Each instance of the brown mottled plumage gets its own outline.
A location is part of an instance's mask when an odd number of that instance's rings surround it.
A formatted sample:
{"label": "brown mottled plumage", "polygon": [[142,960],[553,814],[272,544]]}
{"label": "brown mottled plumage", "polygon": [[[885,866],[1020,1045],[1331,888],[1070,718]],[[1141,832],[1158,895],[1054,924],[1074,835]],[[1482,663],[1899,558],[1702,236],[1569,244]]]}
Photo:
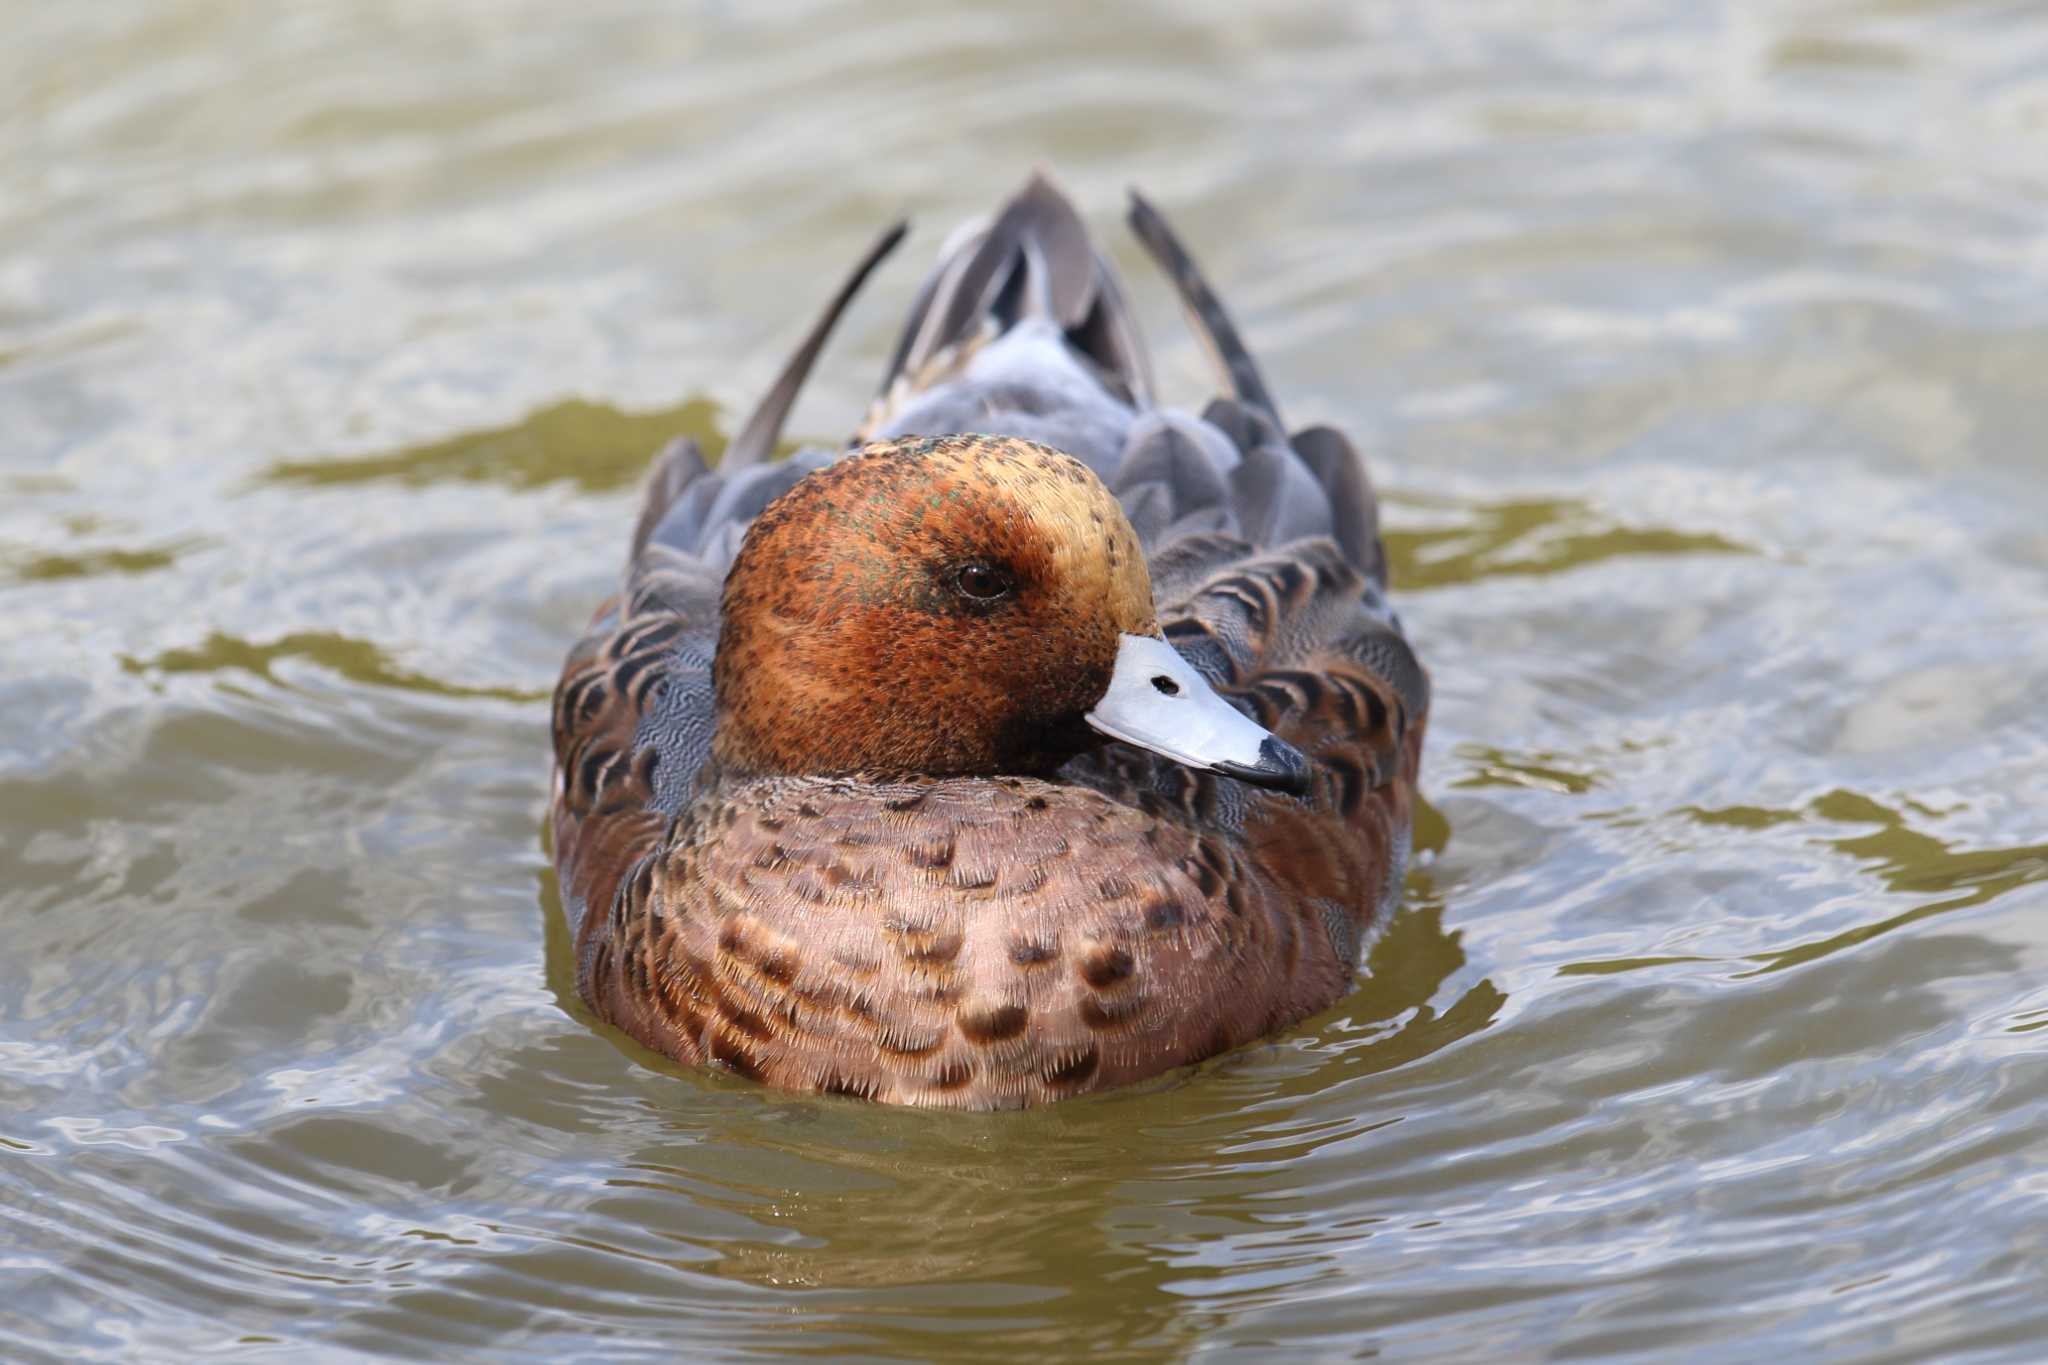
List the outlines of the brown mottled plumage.
{"label": "brown mottled plumage", "polygon": [[[1427,710],[1427,683],[1385,601],[1375,502],[1361,464],[1342,435],[1322,427],[1289,435],[1238,336],[1177,240],[1141,200],[1132,217],[1218,356],[1229,394],[1198,419],[1153,408],[1144,358],[1120,286],[1059,193],[1038,178],[944,258],[917,304],[857,453],[759,461],[849,290],[842,291],[748,429],[747,449],[713,472],[682,442],[656,463],[623,591],[572,655],[556,697],[555,849],[576,941],[579,989],[600,1016],[654,1049],[784,1086],[907,1104],[992,1108],[1038,1103],[1137,1080],[1267,1035],[1335,1001],[1399,893]],[[1306,792],[1269,791],[1097,735],[1083,715],[1102,708],[1121,639],[1163,636],[1211,687],[1310,760]]]}

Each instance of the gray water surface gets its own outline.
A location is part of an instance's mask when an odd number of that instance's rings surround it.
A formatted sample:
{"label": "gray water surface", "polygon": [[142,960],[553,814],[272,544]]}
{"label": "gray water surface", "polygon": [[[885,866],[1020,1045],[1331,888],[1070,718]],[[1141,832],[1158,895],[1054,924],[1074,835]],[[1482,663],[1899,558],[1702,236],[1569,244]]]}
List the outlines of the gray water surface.
{"label": "gray water surface", "polygon": [[[832,1359],[2040,1359],[2048,1323],[2048,5],[2033,3],[1608,3],[702,6],[8,0],[0,78],[0,1358]],[[596,1027],[573,997],[542,821],[548,696],[564,649],[615,578],[647,454],[678,430],[718,445],[875,229],[907,211],[920,232],[858,304],[796,415],[796,432],[833,439],[861,412],[917,278],[946,230],[1044,163],[1063,179],[1129,273],[1171,397],[1196,402],[1210,380],[1163,287],[1119,225],[1123,187],[1141,184],[1199,250],[1294,420],[1355,431],[1388,495],[1399,606],[1436,679],[1419,866],[1357,992],[1294,1032],[1154,1086],[1018,1116],[933,1115],[790,1097],[669,1066]]]}

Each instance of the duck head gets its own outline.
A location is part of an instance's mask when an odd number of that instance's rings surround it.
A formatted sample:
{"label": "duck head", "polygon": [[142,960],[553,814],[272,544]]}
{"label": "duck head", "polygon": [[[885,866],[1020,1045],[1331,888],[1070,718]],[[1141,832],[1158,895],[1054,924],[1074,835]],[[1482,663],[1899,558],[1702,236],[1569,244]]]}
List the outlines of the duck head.
{"label": "duck head", "polygon": [[1083,463],[1050,448],[1007,437],[955,436],[876,443],[807,476],[755,518],[725,583],[714,673],[718,717],[713,749],[722,765],[737,771],[821,775],[862,772],[963,776],[1045,773],[1107,737],[1256,784],[1300,792],[1310,776],[1306,758],[1230,706],[1160,635],[1143,549],[1114,496]]}

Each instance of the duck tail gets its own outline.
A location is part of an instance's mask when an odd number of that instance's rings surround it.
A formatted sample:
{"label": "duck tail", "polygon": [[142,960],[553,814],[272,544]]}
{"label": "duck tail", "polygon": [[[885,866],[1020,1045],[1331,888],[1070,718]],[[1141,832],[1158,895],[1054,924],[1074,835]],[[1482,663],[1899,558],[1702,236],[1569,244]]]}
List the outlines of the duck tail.
{"label": "duck tail", "polygon": [[1174,285],[1195,334],[1204,345],[1230,398],[1268,419],[1278,431],[1286,428],[1256,363],[1212,287],[1167,221],[1136,189],[1130,191],[1129,225],[1155,263]]}
{"label": "duck tail", "polygon": [[916,396],[960,373],[981,347],[1026,319],[1046,318],[1056,323],[1072,352],[1090,362],[1098,378],[1118,397],[1139,407],[1151,404],[1153,387],[1148,355],[1114,268],[1097,250],[1070,199],[1039,170],[989,220],[965,224],[943,246],[938,264],[922,286],[883,377],[875,404],[855,440],[867,439]]}
{"label": "duck tail", "polygon": [[643,569],[649,547],[656,544],[722,565],[736,546],[737,528],[720,540],[721,529],[733,525],[735,508],[750,517],[810,466],[799,463],[768,464],[794,403],[820,351],[859,288],[907,234],[908,224],[899,220],[877,237],[821,312],[762,399],[746,417],[714,469],[694,440],[678,436],[656,456],[647,477],[627,563],[629,588]]}
{"label": "duck tail", "polygon": [[1213,288],[1167,220],[1136,190],[1131,190],[1128,220],[1132,231],[1175,288],[1194,333],[1209,355],[1225,392],[1206,409],[1204,419],[1228,434],[1243,456],[1234,491],[1240,527],[1265,528],[1268,539],[1279,526],[1301,521],[1288,515],[1288,498],[1301,499],[1291,472],[1296,462],[1307,468],[1325,509],[1310,519],[1324,525],[1350,562],[1383,587],[1387,573],[1377,497],[1361,456],[1343,432],[1321,424],[1290,433],[1259,368]]}
{"label": "duck tail", "polygon": [[900,220],[884,231],[864,254],[803,339],[774,382],[729,443],[720,467],[729,471],[765,461],[772,452],[797,397],[817,357],[843,313],[871,273],[899,244],[908,231],[908,223]]}

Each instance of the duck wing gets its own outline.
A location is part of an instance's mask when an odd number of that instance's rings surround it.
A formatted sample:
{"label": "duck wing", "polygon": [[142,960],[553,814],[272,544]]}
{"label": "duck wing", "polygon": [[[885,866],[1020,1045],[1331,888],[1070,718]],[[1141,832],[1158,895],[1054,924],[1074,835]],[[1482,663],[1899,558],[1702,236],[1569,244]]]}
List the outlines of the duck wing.
{"label": "duck wing", "polygon": [[1154,408],[1136,416],[1108,479],[1148,548],[1156,604],[1165,636],[1209,681],[1267,728],[1311,756],[1317,778],[1300,800],[1261,792],[1118,745],[1070,763],[1066,775],[1126,802],[1170,807],[1218,847],[1248,850],[1277,880],[1282,892],[1265,913],[1315,915],[1339,960],[1351,965],[1391,911],[1406,861],[1430,686],[1386,596],[1387,571],[1376,496],[1359,452],[1341,432],[1323,425],[1288,432],[1275,398],[1217,295],[1162,215],[1134,194],[1130,226],[1175,287],[1193,329],[1211,357],[1222,393],[1199,415]]}

